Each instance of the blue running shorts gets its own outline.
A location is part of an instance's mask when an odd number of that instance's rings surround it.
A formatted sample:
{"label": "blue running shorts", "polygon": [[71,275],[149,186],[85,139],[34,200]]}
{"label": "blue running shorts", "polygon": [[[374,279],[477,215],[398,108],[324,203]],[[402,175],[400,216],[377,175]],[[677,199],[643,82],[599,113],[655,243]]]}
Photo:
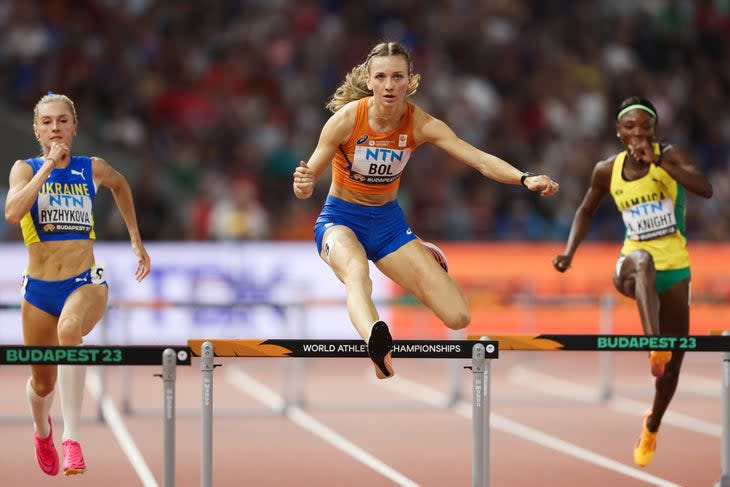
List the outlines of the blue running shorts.
{"label": "blue running shorts", "polygon": [[102,267],[93,267],[71,278],[62,280],[47,281],[33,278],[27,275],[23,275],[23,295],[25,300],[36,307],[54,316],[59,317],[66,301],[70,294],[80,287],[87,284],[102,284],[107,286]]}
{"label": "blue running shorts", "polygon": [[315,223],[314,230],[317,250],[321,255],[324,232],[333,225],[344,225],[352,230],[363,247],[369,260],[376,262],[411,241],[417,238],[408,225],[404,214],[396,199],[381,206],[369,206],[348,202],[333,196],[329,195],[326,200],[322,210]]}

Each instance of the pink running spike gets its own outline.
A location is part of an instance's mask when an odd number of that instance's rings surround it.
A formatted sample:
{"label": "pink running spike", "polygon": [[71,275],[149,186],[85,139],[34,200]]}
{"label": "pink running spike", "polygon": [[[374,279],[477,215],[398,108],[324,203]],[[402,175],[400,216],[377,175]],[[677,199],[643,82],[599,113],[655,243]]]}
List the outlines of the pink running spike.
{"label": "pink running spike", "polygon": [[73,440],[66,440],[62,442],[62,447],[64,454],[64,475],[69,476],[69,475],[82,474],[86,471],[86,467],[81,449],[79,443]]}
{"label": "pink running spike", "polygon": [[53,433],[50,415],[48,419],[50,430],[49,434],[47,438],[40,438],[37,433],[34,433],[35,449],[35,453],[38,464],[42,471],[48,475],[53,476],[57,475],[59,471],[59,457],[53,441]]}

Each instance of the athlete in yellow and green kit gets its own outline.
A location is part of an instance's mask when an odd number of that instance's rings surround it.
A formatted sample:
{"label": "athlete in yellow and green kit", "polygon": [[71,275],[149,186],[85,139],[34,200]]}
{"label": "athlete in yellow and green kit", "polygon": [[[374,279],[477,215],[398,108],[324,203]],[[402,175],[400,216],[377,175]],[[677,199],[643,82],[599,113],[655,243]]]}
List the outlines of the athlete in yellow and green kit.
{"label": "athlete in yellow and green kit", "polygon": [[[624,147],[623,151],[597,163],[593,171],[590,186],[575,214],[564,253],[553,258],[553,266],[562,273],[569,268],[576,250],[589,231],[593,217],[604,196],[611,194],[622,217],[626,232],[623,246],[615,267],[613,282],[619,292],[636,300],[644,333],[648,335],[689,335],[690,266],[685,229],[685,196],[687,190],[709,199],[713,192],[711,183],[685,151],[675,145],[659,143],[655,140],[658,115],[655,106],[645,98],[631,97],[623,101],[618,109],[616,123],[617,135]],[[659,426],[677,387],[683,352],[651,351],[649,358],[651,373],[656,377],[654,402],[645,415],[641,435],[633,450],[635,464],[643,467],[649,464],[654,454]]]}

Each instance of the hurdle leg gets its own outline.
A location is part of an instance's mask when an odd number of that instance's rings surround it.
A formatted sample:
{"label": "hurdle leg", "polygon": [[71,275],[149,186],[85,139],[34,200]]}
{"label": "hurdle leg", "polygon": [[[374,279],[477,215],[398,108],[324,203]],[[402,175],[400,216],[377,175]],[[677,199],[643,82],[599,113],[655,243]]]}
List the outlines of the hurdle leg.
{"label": "hurdle leg", "polygon": [[200,366],[202,379],[202,399],[201,422],[201,487],[212,487],[212,438],[213,406],[213,372],[215,367],[214,360],[214,347],[211,342],[207,341],[202,344],[201,351],[201,362]]}
{"label": "hurdle leg", "polygon": [[[730,487],[730,433],[727,428],[730,428],[730,352],[723,352],[722,377],[722,391],[721,395],[722,405],[722,435],[721,440],[722,468],[722,472],[720,480],[714,487]],[[730,332],[724,330],[723,335],[730,335]]]}
{"label": "hurdle leg", "polygon": [[[600,384],[599,402],[606,402],[612,399],[614,394],[614,389],[613,384],[614,380],[613,373],[613,351],[600,351],[599,356]],[[600,334],[609,335],[613,334],[613,313],[615,305],[615,299],[613,294],[605,294],[600,297]]]}
{"label": "hurdle leg", "polygon": [[168,348],[163,351],[162,360],[163,397],[164,405],[164,460],[163,477],[164,487],[175,487],[175,391],[176,369],[176,354],[173,349]]}
{"label": "hurdle leg", "polygon": [[[105,397],[107,390],[108,376],[106,367],[99,367],[97,370],[100,381],[100,397]],[[101,325],[100,329],[101,345],[109,345],[108,331],[109,325],[106,318],[106,312],[98,324]],[[106,422],[103,409],[102,401],[97,401],[97,412],[96,416],[97,422],[102,423]]]}
{"label": "hurdle leg", "polygon": [[[126,415],[130,415],[134,414],[134,407],[132,399],[132,378],[131,367],[127,366],[123,366],[121,372],[121,398],[122,410]],[[124,345],[131,343],[131,325],[132,307],[125,307],[120,309],[121,319],[121,328],[123,336],[122,341]]]}
{"label": "hurdle leg", "polygon": [[480,343],[473,345],[472,352],[473,396],[473,430],[472,487],[489,487],[489,403],[488,363],[485,357],[485,347]]}

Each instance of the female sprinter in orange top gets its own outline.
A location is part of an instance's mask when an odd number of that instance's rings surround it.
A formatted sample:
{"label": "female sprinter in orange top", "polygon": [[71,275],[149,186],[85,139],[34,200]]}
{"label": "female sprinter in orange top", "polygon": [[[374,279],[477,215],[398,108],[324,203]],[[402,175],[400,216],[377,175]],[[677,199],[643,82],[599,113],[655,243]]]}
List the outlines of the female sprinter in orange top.
{"label": "female sprinter in orange top", "polygon": [[346,287],[346,301],[351,321],[366,343],[378,378],[387,378],[394,374],[391,357],[392,339],[387,324],[380,319],[371,297],[372,287],[367,260],[372,260],[380,271],[415,296],[441,319],[447,327],[455,330],[465,328],[471,320],[466,300],[457,284],[433,257],[443,260],[443,256],[421,243],[410,228],[396,199],[400,177],[414,150],[423,143],[430,142],[492,179],[507,184],[520,184],[547,197],[558,191],[558,184],[546,176],[522,172],[499,158],[479,150],[458,137],[450,127],[406,99],[419,87],[420,75],[414,73],[409,53],[400,43],[384,42],[374,46],[363,63],[353,68],[327,105],[333,114],[323,127],[317,146],[307,162],[302,161],[293,174],[293,191],[298,199],[309,198],[318,179],[331,162],[333,175],[328,197],[315,225],[315,239],[320,255]]}

